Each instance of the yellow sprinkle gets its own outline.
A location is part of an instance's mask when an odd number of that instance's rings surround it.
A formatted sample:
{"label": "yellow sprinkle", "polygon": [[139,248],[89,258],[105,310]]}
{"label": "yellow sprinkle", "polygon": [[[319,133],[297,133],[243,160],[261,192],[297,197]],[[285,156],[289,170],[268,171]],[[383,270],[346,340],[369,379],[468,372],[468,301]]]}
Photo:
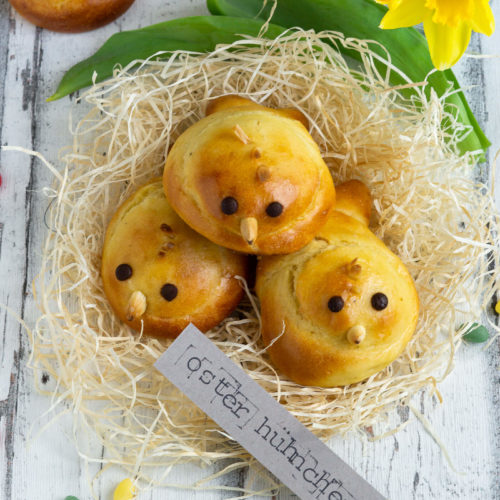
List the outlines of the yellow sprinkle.
{"label": "yellow sprinkle", "polygon": [[495,310],[497,314],[500,314],[500,300],[496,303],[495,308]]}
{"label": "yellow sprinkle", "polygon": [[113,500],[131,500],[134,498],[136,490],[134,485],[131,480],[128,478],[120,482],[114,491]]}

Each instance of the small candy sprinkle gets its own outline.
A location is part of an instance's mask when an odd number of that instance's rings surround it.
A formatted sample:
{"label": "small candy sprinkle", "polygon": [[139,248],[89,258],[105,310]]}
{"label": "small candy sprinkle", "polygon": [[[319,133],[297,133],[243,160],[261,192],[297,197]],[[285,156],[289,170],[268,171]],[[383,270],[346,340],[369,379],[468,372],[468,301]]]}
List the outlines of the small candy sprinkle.
{"label": "small candy sprinkle", "polygon": [[73,496],[68,496],[63,500],[80,500],[77,497]]}
{"label": "small candy sprinkle", "polygon": [[500,301],[499,301],[495,304],[495,308],[494,308],[496,313],[499,314],[500,314]]}
{"label": "small candy sprinkle", "polygon": [[477,323],[473,323],[463,335],[463,339],[469,342],[474,343],[481,343],[486,341],[489,337],[489,333],[486,327]]}
{"label": "small candy sprinkle", "polygon": [[114,492],[113,500],[132,500],[134,497],[136,491],[135,487],[132,482],[129,478],[127,478],[120,482]]}

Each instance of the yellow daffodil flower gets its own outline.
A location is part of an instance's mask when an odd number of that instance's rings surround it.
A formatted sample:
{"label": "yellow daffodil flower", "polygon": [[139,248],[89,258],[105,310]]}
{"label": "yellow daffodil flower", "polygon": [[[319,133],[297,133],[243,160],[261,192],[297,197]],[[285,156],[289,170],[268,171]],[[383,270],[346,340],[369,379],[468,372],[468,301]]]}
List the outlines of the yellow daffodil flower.
{"label": "yellow daffodil flower", "polygon": [[458,61],[465,51],[469,43],[472,30],[489,36],[494,32],[495,22],[488,0],[375,0],[379,3],[388,5],[389,10],[382,20],[380,26],[384,29],[392,29],[402,27],[407,27],[423,23],[425,33],[428,43],[432,62],[437,69],[441,70],[451,67]]}

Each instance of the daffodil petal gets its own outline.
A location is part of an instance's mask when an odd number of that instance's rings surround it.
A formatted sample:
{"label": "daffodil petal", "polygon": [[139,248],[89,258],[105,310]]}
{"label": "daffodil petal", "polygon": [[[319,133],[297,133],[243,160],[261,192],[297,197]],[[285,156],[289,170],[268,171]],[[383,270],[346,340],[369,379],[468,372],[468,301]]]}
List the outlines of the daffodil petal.
{"label": "daffodil petal", "polygon": [[391,7],[380,23],[380,28],[385,29],[393,29],[403,27],[407,27],[419,24],[426,18],[429,13],[428,9],[425,8],[425,0],[407,0],[403,2],[400,2],[397,6]]}
{"label": "daffodil petal", "polygon": [[454,27],[458,27],[462,21],[468,20],[472,18],[474,11],[474,3],[478,0],[426,0],[425,4],[427,8],[434,11],[433,20],[436,24],[445,24]]}
{"label": "daffodil petal", "polygon": [[446,69],[454,65],[458,61],[465,51],[469,43],[471,35],[471,28],[469,24],[464,22],[455,27],[434,23],[431,19],[424,22],[424,29],[429,46],[430,53],[432,61],[435,67],[440,70]]}
{"label": "daffodil petal", "polygon": [[470,20],[471,26],[474,31],[490,36],[494,32],[495,28],[495,20],[490,6],[487,0],[477,0],[473,17]]}

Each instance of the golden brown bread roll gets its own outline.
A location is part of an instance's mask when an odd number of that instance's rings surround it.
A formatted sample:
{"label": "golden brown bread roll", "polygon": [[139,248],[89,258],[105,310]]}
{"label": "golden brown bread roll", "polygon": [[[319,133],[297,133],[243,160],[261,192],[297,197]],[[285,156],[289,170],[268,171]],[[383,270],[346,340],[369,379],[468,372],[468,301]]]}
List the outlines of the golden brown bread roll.
{"label": "golden brown bread roll", "polygon": [[108,226],[103,251],[101,271],[104,289],[111,305],[120,319],[139,331],[143,323],[146,334],[162,337],[176,337],[191,321],[204,332],[216,325],[234,309],[242,297],[243,290],[235,275],[246,277],[247,257],[214,244],[192,230],[177,216],[165,198],[161,179],[157,179],[141,188],[121,205]]}
{"label": "golden brown bread roll", "polygon": [[358,181],[350,181],[337,187],[337,205],[326,224],[311,243],[297,253],[284,256],[264,257],[258,265],[256,290],[261,302],[262,333],[266,346],[282,334],[269,348],[271,359],[278,369],[299,384],[329,387],[345,385],[363,380],[387,366],[402,352],[416,328],[419,306],[418,296],[412,279],[403,263],[367,227],[371,201],[368,189]]}
{"label": "golden brown bread roll", "polygon": [[122,14],[130,7],[134,0],[9,0],[13,7],[24,17],[35,25],[54,31],[67,32],[81,32],[91,30],[109,23]]}
{"label": "golden brown bread roll", "polygon": [[296,251],[308,243],[326,221],[329,211],[335,202],[335,191],[331,176],[316,144],[305,127],[307,120],[299,111],[270,109],[238,96],[226,96],[213,101],[207,109],[208,115],[185,131],[177,140],[167,157],[164,173],[165,191],[170,203],[187,224],[217,244],[243,252],[257,254],[282,254]]}

